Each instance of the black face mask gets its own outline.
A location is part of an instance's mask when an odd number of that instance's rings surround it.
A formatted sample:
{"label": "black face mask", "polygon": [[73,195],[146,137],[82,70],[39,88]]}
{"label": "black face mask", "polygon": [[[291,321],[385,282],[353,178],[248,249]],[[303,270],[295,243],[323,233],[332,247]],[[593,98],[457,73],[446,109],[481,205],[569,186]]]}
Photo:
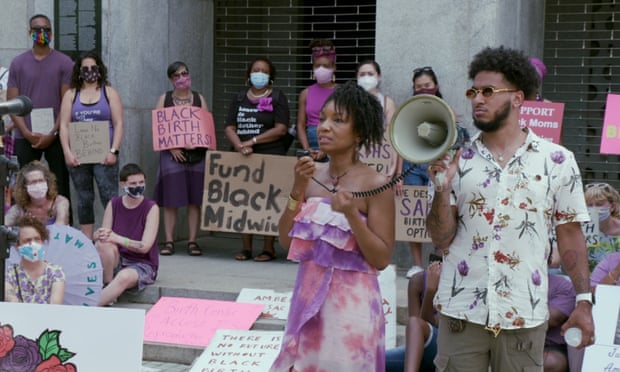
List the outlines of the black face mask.
{"label": "black face mask", "polygon": [[143,195],[145,190],[145,185],[140,185],[142,186],[137,186],[133,187],[125,186],[124,189],[125,193],[129,196],[133,198],[139,198]]}

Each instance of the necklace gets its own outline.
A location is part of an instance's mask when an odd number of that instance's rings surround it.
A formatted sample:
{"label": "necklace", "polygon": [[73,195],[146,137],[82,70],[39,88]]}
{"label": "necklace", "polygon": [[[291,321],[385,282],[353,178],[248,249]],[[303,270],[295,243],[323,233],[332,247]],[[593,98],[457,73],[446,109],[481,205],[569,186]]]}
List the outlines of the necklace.
{"label": "necklace", "polygon": [[262,98],[270,94],[271,93],[271,89],[266,89],[262,94],[258,94],[258,95],[253,93],[252,89],[249,89],[248,92],[248,96],[249,94],[250,98],[257,99]]}
{"label": "necklace", "polygon": [[356,162],[356,163],[344,172],[341,174],[336,176],[332,176],[328,170],[328,174],[331,180],[331,182],[334,188],[335,188],[338,186],[340,179],[347,175],[350,171],[357,167],[358,164],[360,164]]}
{"label": "necklace", "polygon": [[175,106],[186,105],[191,105],[193,100],[193,96],[191,95],[190,94],[187,98],[183,98],[179,97],[174,94],[172,96],[173,102]]}

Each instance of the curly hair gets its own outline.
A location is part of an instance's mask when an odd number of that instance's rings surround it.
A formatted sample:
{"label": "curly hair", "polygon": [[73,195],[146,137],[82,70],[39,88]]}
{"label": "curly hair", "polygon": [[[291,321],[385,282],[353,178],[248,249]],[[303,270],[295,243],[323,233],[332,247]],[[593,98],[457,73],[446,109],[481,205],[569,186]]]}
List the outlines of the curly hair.
{"label": "curly hair", "polygon": [[538,85],[538,74],[526,55],[520,50],[511,49],[501,46],[497,48],[488,47],[476,54],[469,67],[469,79],[474,80],[477,74],[483,71],[497,72],[503,74],[505,80],[512,85],[523,92],[525,97],[529,97],[536,92]]}
{"label": "curly hair", "polygon": [[100,75],[98,82],[99,85],[109,85],[107,78],[107,69],[100,56],[94,51],[87,51],[80,54],[80,55],[76,60],[74,64],[70,83],[70,87],[79,90],[82,86],[83,82],[80,76],[81,70],[81,64],[84,60],[89,58],[94,60],[99,69]]}
{"label": "curly hair", "polygon": [[600,201],[607,201],[616,207],[612,212],[612,215],[617,218],[620,218],[620,194],[615,188],[610,185],[606,183],[592,183],[585,186],[585,190],[584,197],[585,195],[586,204],[590,205]]}
{"label": "curly hair", "polygon": [[23,166],[17,174],[15,183],[14,185],[13,194],[16,204],[25,210],[31,204],[31,199],[27,191],[26,182],[26,175],[31,172],[36,171],[41,171],[43,174],[48,186],[48,190],[46,196],[47,200],[52,200],[56,198],[58,194],[57,188],[56,177],[45,164],[35,160]]}
{"label": "curly hair", "polygon": [[266,63],[269,67],[269,75],[270,85],[271,83],[272,85],[275,80],[276,76],[276,68],[275,66],[269,58],[263,56],[259,56],[254,59],[251,63],[249,63],[246,69],[246,75],[245,73],[246,80],[250,78],[250,75],[252,71],[252,69],[255,63],[261,61]]}
{"label": "curly hair", "polygon": [[20,228],[27,227],[32,227],[37,231],[40,236],[42,241],[49,241],[49,233],[45,225],[39,220],[37,218],[25,215],[18,220],[16,226]]}
{"label": "curly hair", "polygon": [[337,87],[324,103],[323,108],[330,102],[333,102],[336,110],[340,115],[350,120],[353,124],[353,132],[363,138],[357,148],[365,147],[371,149],[382,144],[384,131],[383,118],[383,110],[379,102],[376,97],[366,91],[356,83],[356,81],[351,80]]}

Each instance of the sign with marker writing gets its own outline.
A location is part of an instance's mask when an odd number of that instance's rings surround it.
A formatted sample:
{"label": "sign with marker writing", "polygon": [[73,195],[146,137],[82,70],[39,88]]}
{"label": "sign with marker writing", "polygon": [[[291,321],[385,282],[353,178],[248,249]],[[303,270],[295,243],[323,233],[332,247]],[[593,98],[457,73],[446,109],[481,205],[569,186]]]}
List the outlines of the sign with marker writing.
{"label": "sign with marker writing", "polygon": [[46,134],[50,134],[54,127],[54,113],[52,108],[38,108],[32,110],[30,114],[31,128],[32,132],[37,133]]}
{"label": "sign with marker writing", "polygon": [[268,289],[263,289],[243,288],[240,292],[236,300],[238,302],[261,304],[265,306],[261,314],[261,318],[270,318],[286,320],[288,317],[292,292],[279,293]]}
{"label": "sign with marker writing", "polygon": [[92,163],[97,164],[102,163],[109,152],[110,146],[109,121],[92,121],[90,122],[71,122],[69,126],[69,137],[71,150],[81,164],[88,164]]}
{"label": "sign with marker writing", "polygon": [[534,131],[537,135],[554,143],[559,144],[561,140],[562,126],[564,107],[564,103],[556,102],[534,101],[524,101],[520,111],[519,123],[522,128],[527,127]]}
{"label": "sign with marker writing", "polygon": [[595,344],[586,348],[583,361],[581,368],[575,370],[592,371],[617,371],[620,367],[620,287],[611,285],[602,285],[600,284],[596,286],[596,300],[592,310],[592,316],[594,321],[595,335]]}
{"label": "sign with marker writing", "polygon": [[173,106],[165,108],[152,110],[152,127],[153,147],[154,151],[158,151],[175,148],[208,148],[212,150],[216,149],[216,137],[212,114],[204,109],[199,107],[191,106]]}
{"label": "sign with marker writing", "polygon": [[269,371],[279,352],[281,347],[283,331],[243,331],[222,329],[217,331],[209,345],[194,363],[190,372],[265,372]]}
{"label": "sign with marker writing", "polygon": [[396,241],[430,242],[431,240],[426,229],[426,218],[431,207],[431,203],[428,197],[428,187],[424,186],[413,186],[405,185],[403,188],[403,193],[402,197],[396,197],[396,218],[395,222],[396,230]]}
{"label": "sign with marker writing", "polygon": [[604,118],[600,152],[602,154],[620,154],[620,94],[607,94],[606,107]]}
{"label": "sign with marker writing", "polygon": [[400,170],[395,170],[397,163],[398,155],[392,145],[388,130],[384,131],[383,143],[376,146],[372,149],[363,148],[358,151],[358,155],[360,160],[373,168],[379,173],[390,177],[396,173],[400,173]]}

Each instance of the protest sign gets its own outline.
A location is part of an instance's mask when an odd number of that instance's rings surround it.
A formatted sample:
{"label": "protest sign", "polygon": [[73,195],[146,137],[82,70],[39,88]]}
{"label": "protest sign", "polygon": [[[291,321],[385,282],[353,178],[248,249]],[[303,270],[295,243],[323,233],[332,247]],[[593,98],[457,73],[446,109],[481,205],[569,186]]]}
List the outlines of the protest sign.
{"label": "protest sign", "polygon": [[68,371],[72,370],[100,372],[109,371],[139,371],[142,363],[142,356],[144,321],[144,309],[134,309],[18,303],[0,302],[0,364],[4,370],[19,371]]}
{"label": "protest sign", "polygon": [[389,132],[387,130],[384,132],[383,143],[372,149],[363,148],[358,151],[358,155],[360,160],[374,169],[379,173],[387,176],[391,176],[396,173],[401,173],[400,170],[395,170],[398,158],[398,154],[393,147],[389,136]]}
{"label": "protest sign", "polygon": [[32,110],[30,114],[31,126],[32,132],[36,133],[47,134],[51,133],[54,127],[54,114],[52,108],[38,108]]}
{"label": "protest sign", "polygon": [[595,344],[586,348],[582,366],[580,370],[587,371],[615,371],[620,369],[620,287],[616,286],[604,285],[596,285],[596,300],[592,310],[592,315],[594,320],[595,332]]}
{"label": "protest sign", "polygon": [[558,144],[561,140],[562,126],[564,107],[564,103],[540,101],[524,101],[521,107],[520,112],[519,123],[522,128],[527,127],[534,131],[537,135],[554,143]]}
{"label": "protest sign", "polygon": [[235,329],[248,330],[256,320],[263,309],[263,305],[189,298],[167,297],[161,297],[151,308],[146,315],[144,335],[144,341],[163,343],[199,346],[206,347],[209,343],[211,338],[218,329]]}
{"label": "protest sign", "polygon": [[403,196],[396,198],[396,241],[403,241],[430,242],[431,240],[426,228],[426,218],[430,209],[431,204],[428,198],[428,187],[424,186],[403,186]]}
{"label": "protest sign", "polygon": [[283,335],[283,331],[246,331],[221,329],[216,332],[208,346],[194,363],[190,372],[268,372],[280,351]]}
{"label": "protest sign", "polygon": [[261,304],[265,306],[261,314],[261,318],[271,318],[285,320],[287,319],[292,295],[292,292],[279,293],[268,289],[261,289],[243,288],[240,292],[236,300],[238,302]]}
{"label": "protest sign", "polygon": [[69,126],[69,138],[71,150],[81,164],[90,164],[88,163],[98,164],[102,163],[109,152],[110,148],[109,121],[92,121],[90,122],[72,122]]}
{"label": "protest sign", "polygon": [[201,229],[205,230],[268,235],[278,236],[278,221],[282,212],[286,206],[291,189],[296,158],[285,156],[253,154],[249,157],[236,152],[228,152],[208,151],[206,157],[205,174]]}
{"label": "protest sign", "polygon": [[203,108],[192,106],[174,106],[165,108],[152,110],[152,127],[153,147],[154,151],[159,151],[174,148],[203,148],[216,149],[216,140],[215,131],[212,114]]}
{"label": "protest sign", "polygon": [[392,348],[396,347],[397,335],[397,321],[396,317],[397,305],[396,282],[396,272],[395,265],[388,265],[385,269],[379,272],[378,280],[380,289],[385,320],[385,348]]}
{"label": "protest sign", "polygon": [[600,153],[603,154],[620,154],[620,94],[607,94],[606,107],[604,118],[601,142]]}

